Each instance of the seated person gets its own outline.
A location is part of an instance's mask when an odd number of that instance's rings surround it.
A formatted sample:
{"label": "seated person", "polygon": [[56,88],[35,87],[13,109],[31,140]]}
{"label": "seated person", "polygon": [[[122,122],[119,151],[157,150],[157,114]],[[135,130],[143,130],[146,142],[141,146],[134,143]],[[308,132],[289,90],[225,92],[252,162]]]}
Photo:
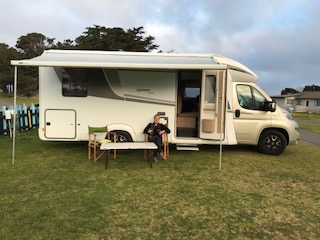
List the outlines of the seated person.
{"label": "seated person", "polygon": [[147,134],[148,134],[148,140],[149,142],[153,142],[157,145],[158,149],[154,152],[154,162],[158,162],[157,157],[157,153],[159,153],[159,155],[162,159],[163,157],[163,153],[161,149],[162,141],[162,134],[166,132],[166,133],[170,133],[170,130],[164,125],[160,123],[159,124],[160,119],[160,115],[156,114],[155,116],[154,114],[154,121],[153,123],[149,123],[143,132]]}

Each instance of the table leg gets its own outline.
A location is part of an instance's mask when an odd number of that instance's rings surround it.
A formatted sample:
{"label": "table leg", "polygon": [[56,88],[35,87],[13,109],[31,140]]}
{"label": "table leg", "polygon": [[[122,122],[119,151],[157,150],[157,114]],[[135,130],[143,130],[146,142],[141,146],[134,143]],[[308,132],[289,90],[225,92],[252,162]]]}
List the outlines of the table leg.
{"label": "table leg", "polygon": [[152,168],[153,158],[152,159],[153,153],[153,152],[148,149],[147,151],[148,153],[148,159],[150,167],[151,168]]}
{"label": "table leg", "polygon": [[108,165],[109,156],[107,155],[109,155],[107,151],[106,153],[106,158],[105,165],[105,169],[107,169]]}

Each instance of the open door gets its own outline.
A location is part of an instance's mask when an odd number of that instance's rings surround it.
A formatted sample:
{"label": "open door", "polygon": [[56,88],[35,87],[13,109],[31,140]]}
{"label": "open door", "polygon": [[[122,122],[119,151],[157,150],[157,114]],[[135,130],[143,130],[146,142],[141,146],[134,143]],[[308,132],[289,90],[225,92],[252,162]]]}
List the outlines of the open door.
{"label": "open door", "polygon": [[199,131],[201,139],[205,139],[220,140],[220,131],[222,134],[222,139],[224,139],[225,119],[225,111],[226,103],[225,105],[226,93],[226,71],[204,70],[202,74],[202,88],[200,110],[200,127]]}

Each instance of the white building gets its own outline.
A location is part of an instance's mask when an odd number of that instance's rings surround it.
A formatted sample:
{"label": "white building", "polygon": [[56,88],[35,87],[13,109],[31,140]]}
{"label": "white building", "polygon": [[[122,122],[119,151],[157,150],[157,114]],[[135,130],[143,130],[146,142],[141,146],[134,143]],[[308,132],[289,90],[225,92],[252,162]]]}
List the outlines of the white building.
{"label": "white building", "polygon": [[272,96],[271,98],[281,107],[288,110],[292,108],[294,112],[320,112],[320,91],[316,91],[314,92],[305,92],[292,94],[288,94],[276,96]]}

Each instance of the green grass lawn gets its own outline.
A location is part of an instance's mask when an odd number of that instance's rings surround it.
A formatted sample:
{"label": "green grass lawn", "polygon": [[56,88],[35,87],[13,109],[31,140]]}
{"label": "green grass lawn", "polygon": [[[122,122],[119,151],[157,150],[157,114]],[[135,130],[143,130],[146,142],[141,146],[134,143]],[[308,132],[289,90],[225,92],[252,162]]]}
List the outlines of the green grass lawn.
{"label": "green grass lawn", "polygon": [[305,120],[320,120],[320,114],[318,113],[309,113],[305,112],[301,113],[299,112],[295,112],[291,115],[295,118],[294,119],[300,120],[298,119]]}
{"label": "green grass lawn", "polygon": [[[23,103],[27,105],[28,106],[30,106],[31,103],[36,104],[40,103],[39,102],[39,100],[38,96],[34,96],[36,97],[17,97],[17,104],[23,104]],[[10,103],[12,106],[14,102],[14,98],[12,97],[0,97],[0,102]]]}
{"label": "green grass lawn", "polygon": [[152,170],[143,158],[143,151],[135,151],[128,154],[119,154],[117,160],[110,160],[108,170],[104,170],[104,162],[99,160],[95,166],[87,160],[86,142],[44,142],[39,140],[34,130],[25,135],[21,134],[17,139],[16,164],[11,166],[11,139],[7,137],[0,137],[0,203],[1,207],[0,232],[0,239],[211,239],[320,239],[320,160],[320,148],[303,142],[294,146],[289,146],[283,154],[277,157],[260,154],[254,147],[224,147],[222,170],[218,171],[218,161],[219,151],[217,146],[203,146],[199,152],[179,152],[172,150],[169,159],[153,165]]}
{"label": "green grass lawn", "polygon": [[[294,119],[299,121],[299,125],[299,127],[303,130],[316,133],[320,133],[320,114],[316,113],[309,113],[311,114],[305,113],[293,113]],[[300,121],[298,120],[302,120]]]}
{"label": "green grass lawn", "polygon": [[299,123],[299,127],[303,130],[311,132],[318,133],[320,134],[320,122],[319,124],[315,123]]}

